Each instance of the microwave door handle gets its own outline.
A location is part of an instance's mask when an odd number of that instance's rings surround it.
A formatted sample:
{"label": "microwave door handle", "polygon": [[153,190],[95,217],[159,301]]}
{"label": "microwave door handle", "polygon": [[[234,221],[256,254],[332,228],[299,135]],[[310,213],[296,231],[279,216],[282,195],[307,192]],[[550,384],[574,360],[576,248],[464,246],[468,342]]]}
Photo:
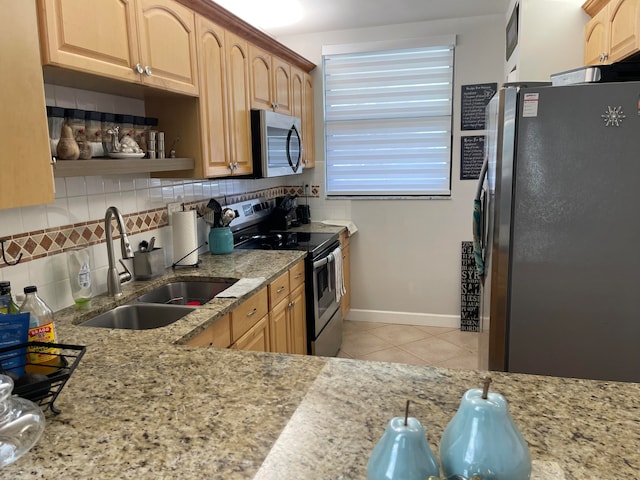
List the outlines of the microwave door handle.
{"label": "microwave door handle", "polygon": [[[298,172],[297,171],[300,166],[302,150],[301,149],[302,144],[300,135],[295,125],[293,125],[289,130],[287,137],[286,148],[286,153],[288,162],[294,172]],[[294,132],[298,140],[300,147],[298,150],[298,154],[295,165],[294,164],[291,157],[290,146]]]}

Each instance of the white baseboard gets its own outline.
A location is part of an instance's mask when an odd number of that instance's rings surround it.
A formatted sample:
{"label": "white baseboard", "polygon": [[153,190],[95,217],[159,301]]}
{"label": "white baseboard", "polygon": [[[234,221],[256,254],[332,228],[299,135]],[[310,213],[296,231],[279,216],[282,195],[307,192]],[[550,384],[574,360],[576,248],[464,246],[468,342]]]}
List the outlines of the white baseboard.
{"label": "white baseboard", "polygon": [[439,327],[460,328],[460,316],[452,315],[445,315],[427,314],[404,312],[383,311],[367,310],[351,309],[347,315],[346,320],[355,321],[363,321],[379,323],[398,324]]}

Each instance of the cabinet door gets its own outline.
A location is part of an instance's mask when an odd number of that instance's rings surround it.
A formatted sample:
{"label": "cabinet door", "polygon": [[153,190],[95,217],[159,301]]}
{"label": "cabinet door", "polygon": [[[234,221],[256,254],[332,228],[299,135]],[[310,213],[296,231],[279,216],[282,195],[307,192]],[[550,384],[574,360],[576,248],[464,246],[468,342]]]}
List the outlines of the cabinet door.
{"label": "cabinet door", "polygon": [[303,150],[302,154],[303,168],[304,166],[304,161],[306,154],[305,147],[306,149],[305,139],[306,135],[303,103],[304,105],[304,72],[294,67],[291,67],[291,115],[300,119],[301,121],[301,128],[302,144]]}
{"label": "cabinet door", "polygon": [[265,316],[257,323],[232,346],[232,348],[240,350],[253,351],[268,352],[270,351],[269,338],[269,327],[268,316]]}
{"label": "cabinet door", "polygon": [[290,344],[289,349],[290,353],[299,354],[307,354],[306,319],[305,289],[304,284],[294,290],[290,296],[289,312]]}
{"label": "cabinet door", "polygon": [[272,78],[271,55],[260,48],[249,45],[250,61],[251,108],[273,110],[272,93]]}
{"label": "cabinet door", "polygon": [[198,335],[187,342],[186,344],[191,346],[206,347],[213,346],[219,348],[225,348],[229,347],[231,343],[230,322],[230,316],[227,314],[208,327]]}
{"label": "cabinet door", "polygon": [[640,2],[637,0],[613,0],[608,4],[609,20],[609,57],[607,63],[624,59],[640,50]]}
{"label": "cabinet door", "polygon": [[138,60],[138,46],[135,17],[134,0],[38,0],[42,55],[42,63],[61,66],[81,71],[139,83],[141,77],[134,67]]}
{"label": "cabinet door", "polygon": [[224,29],[198,15],[196,25],[198,44],[198,68],[200,79],[200,116],[203,162],[203,172],[206,177],[223,176],[229,174],[228,150],[227,99],[226,90]]}
{"label": "cabinet door", "polygon": [[0,29],[0,63],[3,73],[0,77],[0,102],[3,107],[3,113],[0,117],[0,143],[2,150],[0,157],[0,168],[3,180],[0,189],[0,209],[51,203],[54,199],[53,177],[45,103],[44,87],[38,42],[38,32],[36,6],[34,2],[18,0],[2,3],[3,25]]}
{"label": "cabinet door", "polygon": [[584,57],[585,65],[595,65],[603,63],[604,58],[603,55],[608,55],[609,34],[608,10],[606,6],[589,21],[585,28],[585,40]]}
{"label": "cabinet door", "polygon": [[230,155],[230,164],[233,168],[230,173],[237,175],[251,174],[253,170],[251,146],[250,106],[249,95],[250,91],[249,78],[249,60],[247,46],[247,42],[230,32],[225,31],[227,83],[228,107],[228,123]]}
{"label": "cabinet door", "polygon": [[137,0],[137,13],[141,63],[145,69],[142,77],[145,84],[168,90],[194,95],[198,95],[195,19],[192,11],[172,0]]}
{"label": "cabinet door", "polygon": [[272,352],[283,353],[289,353],[289,336],[288,332],[289,312],[289,302],[287,298],[274,307],[269,314],[270,346]]}
{"label": "cabinet door", "polygon": [[309,74],[305,74],[304,79],[304,91],[303,114],[302,121],[303,141],[304,168],[311,168],[315,167],[315,162],[314,149],[315,145],[314,136],[314,99],[313,82],[311,77]]}
{"label": "cabinet door", "polygon": [[277,57],[272,57],[273,81],[273,85],[272,96],[275,109],[278,113],[287,114],[291,114],[291,69],[290,65]]}

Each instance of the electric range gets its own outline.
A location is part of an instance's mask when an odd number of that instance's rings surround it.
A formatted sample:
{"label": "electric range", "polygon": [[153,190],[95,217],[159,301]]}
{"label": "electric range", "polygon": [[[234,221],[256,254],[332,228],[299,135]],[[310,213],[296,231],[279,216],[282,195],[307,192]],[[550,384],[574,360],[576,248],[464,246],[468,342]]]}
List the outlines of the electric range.
{"label": "electric range", "polygon": [[269,229],[269,217],[275,207],[275,200],[257,199],[226,206],[235,210],[237,218],[230,225],[234,238],[234,249],[282,250],[297,250],[309,252],[305,258],[305,287],[307,334],[307,349],[310,354],[324,356],[337,356],[342,342],[342,318],[339,299],[335,293],[336,279],[335,254],[342,254],[336,249],[340,246],[339,235],[335,233],[282,230],[274,231]]}

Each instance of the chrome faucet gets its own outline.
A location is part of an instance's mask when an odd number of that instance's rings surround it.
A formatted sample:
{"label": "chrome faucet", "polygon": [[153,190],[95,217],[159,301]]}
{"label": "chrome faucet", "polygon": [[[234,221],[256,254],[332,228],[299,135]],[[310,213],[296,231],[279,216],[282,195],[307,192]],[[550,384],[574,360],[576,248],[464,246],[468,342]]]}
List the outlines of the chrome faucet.
{"label": "chrome faucet", "polygon": [[[108,274],[107,278],[108,292],[109,296],[119,296],[122,294],[121,283],[131,280],[132,276],[122,259],[126,259],[133,258],[133,253],[127,235],[123,218],[118,208],[114,206],[107,207],[105,218],[105,226],[108,260]],[[121,236],[121,247],[122,257],[119,261],[126,271],[119,273],[116,267],[113,249],[113,240],[111,220],[115,217]]]}

